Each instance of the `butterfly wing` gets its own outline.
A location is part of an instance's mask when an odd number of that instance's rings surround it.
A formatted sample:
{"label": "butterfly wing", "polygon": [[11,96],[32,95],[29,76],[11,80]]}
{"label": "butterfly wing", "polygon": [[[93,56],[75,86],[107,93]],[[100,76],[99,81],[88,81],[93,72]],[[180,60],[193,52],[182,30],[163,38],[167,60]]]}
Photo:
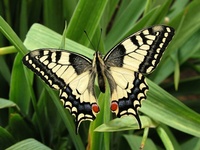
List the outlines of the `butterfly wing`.
{"label": "butterfly wing", "polygon": [[148,86],[145,80],[145,78],[141,73],[135,72],[132,71],[124,68],[116,67],[110,67],[110,69],[106,71],[106,76],[107,76],[110,87],[111,95],[111,111],[116,113],[117,117],[119,117],[129,115],[134,115],[137,120],[139,124],[140,129],[141,127],[141,123],[137,110],[141,105],[141,101],[145,99],[146,99],[146,94],[148,90]]}
{"label": "butterfly wing", "polygon": [[39,49],[41,50],[36,50],[32,51],[26,55],[23,59],[23,63],[34,72],[51,87],[60,91],[60,98],[63,103],[64,107],[70,110],[71,114],[75,116],[76,126],[77,132],[79,126],[82,121],[87,120],[93,120],[96,118],[96,114],[99,110],[98,104],[97,106],[94,90],[94,82],[96,74],[92,71],[91,60],[84,56],[74,53],[69,52],[65,50]]}
{"label": "butterfly wing", "polygon": [[146,93],[148,90],[148,86],[143,75],[141,74],[148,74],[152,72],[156,67],[160,61],[161,58],[164,51],[171,40],[174,34],[174,29],[170,27],[161,25],[159,26],[154,26],[137,32],[126,39],[112,49],[105,55],[104,60],[107,69],[106,70],[105,75],[107,76],[110,87],[111,93],[111,110],[119,117],[126,115],[131,115],[135,116],[139,123],[141,129],[141,125],[137,110],[141,105],[141,100],[146,99]]}

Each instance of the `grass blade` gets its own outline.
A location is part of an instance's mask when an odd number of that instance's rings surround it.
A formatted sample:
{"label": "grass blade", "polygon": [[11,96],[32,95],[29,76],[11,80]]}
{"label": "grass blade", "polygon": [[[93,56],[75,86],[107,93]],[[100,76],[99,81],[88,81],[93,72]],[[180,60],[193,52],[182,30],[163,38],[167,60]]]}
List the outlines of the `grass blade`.
{"label": "grass blade", "polygon": [[[67,37],[83,45],[87,46],[89,45],[89,41],[86,37],[84,33],[84,31],[86,31],[89,37],[92,39],[95,34],[96,30],[99,25],[101,17],[102,16],[108,0],[96,0],[94,4],[94,1],[92,0],[88,0],[86,1],[79,1],[68,27],[67,32]],[[85,20],[87,17],[87,21]]]}

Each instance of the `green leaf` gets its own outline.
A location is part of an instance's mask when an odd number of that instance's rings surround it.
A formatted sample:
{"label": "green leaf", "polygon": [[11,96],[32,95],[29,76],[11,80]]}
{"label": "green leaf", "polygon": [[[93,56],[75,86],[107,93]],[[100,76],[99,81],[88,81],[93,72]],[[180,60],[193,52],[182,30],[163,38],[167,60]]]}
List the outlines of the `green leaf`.
{"label": "green leaf", "polygon": [[119,15],[118,14],[119,18],[116,18],[116,20],[111,30],[105,40],[105,48],[107,51],[113,47],[116,44],[128,36],[142,29],[143,28],[151,26],[159,23],[163,24],[162,21],[163,21],[171,2],[171,0],[164,3],[154,8],[146,14],[141,18],[139,18],[144,11],[145,7],[145,1],[141,1],[137,0],[138,1],[132,1],[127,5],[126,3],[127,8],[121,12],[123,13]]}
{"label": "green leaf", "polygon": [[[200,77],[198,76],[194,76],[196,77],[192,77],[190,78],[184,79],[180,81],[178,90],[177,92],[174,88],[174,84],[171,83],[167,85],[163,85],[166,90],[173,95],[178,96],[184,96],[197,94],[198,95],[200,91],[199,92],[200,86]],[[187,88],[190,87],[189,89]]]}
{"label": "green leaf", "polygon": [[[19,52],[16,57],[14,62],[13,67],[11,78],[10,91],[9,95],[9,99],[14,102],[19,106],[21,110],[24,114],[28,114],[30,106],[30,98],[29,100],[30,94],[29,89],[24,87],[28,87],[26,80],[25,81],[24,69],[22,65],[22,56]],[[33,78],[33,75],[30,71],[29,73],[29,77],[32,78]]]}
{"label": "green leaf", "polygon": [[38,141],[34,139],[30,138],[28,139],[26,139],[19,142],[6,149],[7,150],[28,150],[26,149],[31,150],[51,150],[51,149]]}
{"label": "green leaf", "polygon": [[[110,108],[108,107],[110,103],[109,99],[110,97],[109,89],[108,91],[107,89],[105,94],[102,93],[100,94],[98,99],[98,103],[100,107],[100,112],[101,113],[97,114],[97,118],[92,122],[91,121],[90,126],[89,135],[91,140],[88,141],[90,144],[91,149],[97,149],[95,148],[101,149],[109,150],[110,141],[110,137],[109,133],[101,133],[95,132],[93,131],[97,131],[93,129],[105,122],[108,122],[110,119]],[[100,142],[98,141],[102,141],[102,143]],[[103,143],[105,144],[102,144]]]}
{"label": "green leaf", "polygon": [[111,24],[114,17],[113,15],[115,15],[114,13],[116,12],[116,8],[117,8],[120,2],[120,0],[109,0],[107,3],[106,7],[104,11],[101,19],[101,23],[100,23],[103,30],[103,34],[104,32],[105,34],[107,29],[108,31],[107,26],[109,29],[110,24]]}
{"label": "green leaf", "polygon": [[12,135],[16,138],[14,139],[21,140],[31,137],[35,137],[37,136],[37,132],[33,129],[33,125],[29,121],[24,118],[23,118],[18,114],[12,114],[9,121],[9,127],[8,129]]}
{"label": "green leaf", "polygon": [[142,150],[157,150],[156,146],[155,145],[151,139],[147,139],[146,143],[144,144],[146,145],[141,145],[142,137],[133,135],[127,135],[125,134],[124,136],[129,145],[131,149],[132,150],[141,149],[143,149],[139,147],[143,146],[145,148]]}
{"label": "green leaf", "polygon": [[147,94],[147,100],[144,101],[141,109],[138,109],[142,112],[149,116],[153,119],[163,123],[169,126],[186,133],[196,136],[200,136],[199,126],[200,122],[200,115],[195,112],[182,103],[174,97],[165,91],[157,85],[149,80],[147,80],[149,84],[149,91]]}
{"label": "green leaf", "polygon": [[[29,31],[28,31],[24,44],[27,48],[27,49],[32,50],[42,48],[53,48],[58,49],[60,46],[62,40],[62,36],[59,34],[40,24],[33,24]],[[82,54],[90,58],[92,58],[93,52],[94,51],[78,43],[66,38],[65,41],[65,49]]]}
{"label": "green leaf", "polygon": [[170,128],[168,128],[165,126],[159,126],[156,128],[158,135],[159,135],[161,139],[163,144],[164,144],[166,150],[172,150],[170,149],[180,150],[180,145],[179,147],[178,143],[173,135],[169,129]]}
{"label": "green leaf", "polygon": [[172,0],[166,0],[168,1],[164,0],[161,2],[160,0],[156,2],[159,4],[157,4],[159,7],[155,14],[154,15],[153,19],[154,17],[154,24],[163,24],[165,17],[166,17],[169,10],[169,8],[172,2]]}
{"label": "green leaf", "polygon": [[[40,92],[41,93],[37,103],[37,106],[38,114],[35,113],[33,118],[32,120],[35,125],[39,126],[40,130],[40,135],[43,143],[49,144],[53,142],[57,143],[61,143],[60,139],[64,137],[65,138],[69,136],[70,135],[64,131],[66,130],[66,128],[63,123],[62,119],[60,116],[59,112],[55,106],[54,102],[53,101],[46,90],[44,88],[45,83],[44,83],[42,84],[41,84],[43,88]],[[61,133],[65,132],[65,133],[65,135],[60,134],[60,133]],[[53,147],[56,149],[57,149],[57,147]],[[60,102],[60,100],[57,101]],[[52,110],[53,108],[53,112]],[[69,119],[68,120],[69,122]]]}
{"label": "green leaf", "polygon": [[16,105],[17,104],[12,101],[6,99],[0,98],[0,109],[12,107],[16,107],[19,111],[19,107]]}
{"label": "green leaf", "polygon": [[15,140],[13,136],[11,135],[13,134],[11,134],[4,128],[0,126],[0,149],[2,149],[2,150],[15,143]]}
{"label": "green leaf", "polygon": [[125,37],[133,27],[138,18],[139,18],[144,10],[145,2],[145,1],[136,0],[129,2],[129,5],[126,5],[126,7],[121,13],[115,20],[113,25],[109,33],[106,37],[105,42],[106,50],[108,50],[112,47],[117,43],[121,41],[123,37],[124,39]]}
{"label": "green leaf", "polygon": [[[4,78],[7,83],[10,83],[10,79],[11,75],[9,68],[10,67],[6,64],[6,60],[5,57],[0,57],[0,65],[1,63],[0,72],[1,74]],[[1,53],[1,49],[0,51]]]}
{"label": "green leaf", "polygon": [[156,69],[150,76],[151,80],[152,80],[157,83],[159,83],[162,81],[171,74],[174,70],[175,63],[172,59],[171,56],[178,54],[180,62],[178,63],[182,64],[184,62],[193,55],[197,51],[199,51],[200,45],[199,41],[200,37],[200,13],[199,9],[200,1],[196,0],[189,3],[189,4],[181,13],[171,20],[170,24],[169,25],[175,28],[175,36],[169,46],[166,50],[166,54],[159,65]]}
{"label": "green leaf", "polygon": [[83,150],[84,148],[84,146],[81,140],[80,135],[76,135],[76,132],[74,122],[72,119],[72,117],[70,113],[68,112],[70,111],[65,112],[65,108],[64,110],[63,105],[62,106],[58,97],[58,94],[57,96],[53,90],[52,92],[52,89],[46,85],[45,84],[45,88],[51,97],[57,109],[59,114],[60,114],[60,118],[61,117],[64,124],[67,129],[74,144],[77,149]]}
{"label": "green leaf", "polygon": [[20,15],[19,19],[20,25],[20,31],[19,36],[20,34],[21,39],[25,39],[26,33],[28,30],[28,10],[27,6],[28,2],[26,0],[22,0],[21,3]]}
{"label": "green leaf", "polygon": [[[125,116],[127,117],[117,118],[116,118],[110,121],[99,126],[95,129],[95,131],[102,132],[117,132],[119,131],[132,130],[140,128],[138,127],[138,123],[136,119],[134,118],[136,117],[130,116]],[[148,117],[144,116],[140,116],[141,122],[142,122],[142,126],[143,128],[146,127],[154,127],[157,125]]]}
{"label": "green leaf", "polygon": [[60,33],[63,31],[64,25],[64,14],[63,12],[65,8],[63,7],[63,3],[65,3],[61,0],[54,1],[44,0],[43,3],[44,15],[43,13],[44,17],[44,24],[51,29]]}
{"label": "green leaf", "polygon": [[172,11],[171,12],[169,15],[169,18],[173,18],[179,14],[186,6],[188,4],[189,0],[184,0],[180,1],[174,1],[174,3],[171,8],[171,10],[174,10]]}
{"label": "green leaf", "polygon": [[175,62],[174,73],[174,79],[175,89],[178,90],[179,83],[180,77],[180,67],[179,69],[180,63],[179,65],[178,59],[174,60],[177,62]]}
{"label": "green leaf", "polygon": [[195,137],[193,138],[192,138],[184,143],[182,144],[181,149],[182,150],[190,150],[188,149],[193,150],[199,150],[200,144],[200,138],[199,137]]}
{"label": "green leaf", "polygon": [[20,52],[24,54],[26,53],[26,49],[23,44],[22,42],[16,34],[4,19],[0,16],[0,30],[7,38],[19,51],[22,51]]}
{"label": "green leaf", "polygon": [[[89,45],[89,41],[86,37],[84,33],[84,31],[86,31],[89,37],[92,39],[95,34],[97,27],[98,27],[105,8],[108,1],[109,0],[96,0],[95,2],[95,4],[93,0],[89,0],[85,1],[79,1],[79,3],[77,5],[72,17],[67,30],[67,38],[69,38],[83,45],[87,46]],[[87,18],[87,22],[86,20]]]}

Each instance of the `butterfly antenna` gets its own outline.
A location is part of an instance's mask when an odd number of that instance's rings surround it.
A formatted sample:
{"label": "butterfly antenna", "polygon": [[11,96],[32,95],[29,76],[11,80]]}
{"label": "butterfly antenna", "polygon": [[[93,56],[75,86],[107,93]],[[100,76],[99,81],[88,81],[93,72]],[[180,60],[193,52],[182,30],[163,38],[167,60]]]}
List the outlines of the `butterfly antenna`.
{"label": "butterfly antenna", "polygon": [[90,39],[86,31],[84,29],[84,32],[86,35],[89,41],[93,48],[94,50],[95,48]]}
{"label": "butterfly antenna", "polygon": [[101,32],[99,38],[97,49],[98,51],[99,47],[102,34],[102,27],[100,31]]}

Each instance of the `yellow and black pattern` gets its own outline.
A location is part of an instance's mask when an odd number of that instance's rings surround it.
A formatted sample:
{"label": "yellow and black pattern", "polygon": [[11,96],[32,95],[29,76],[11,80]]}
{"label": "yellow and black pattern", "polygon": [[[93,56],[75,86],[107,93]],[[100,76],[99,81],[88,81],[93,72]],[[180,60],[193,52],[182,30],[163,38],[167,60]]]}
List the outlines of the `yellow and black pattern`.
{"label": "yellow and black pattern", "polygon": [[143,75],[151,73],[159,63],[164,51],[174,35],[174,29],[168,26],[158,25],[160,26],[154,26],[137,32],[124,40],[115,46],[103,57],[101,56],[99,52],[95,52],[93,60],[90,59],[82,55],[64,50],[50,49],[40,49],[32,51],[23,57],[23,63],[34,72],[51,87],[60,91],[60,98],[65,108],[69,109],[70,113],[75,116],[76,128],[77,133],[82,121],[87,120],[93,121],[96,117],[96,114],[100,111],[94,91],[94,84],[95,78],[97,78],[99,87],[101,92],[105,92],[105,80],[107,79],[110,87],[111,95],[111,111],[115,113],[119,117],[130,115],[134,116],[137,120],[140,128],[142,127],[138,112],[138,108],[141,107],[141,101],[146,99],[146,94],[148,90],[148,86]]}

